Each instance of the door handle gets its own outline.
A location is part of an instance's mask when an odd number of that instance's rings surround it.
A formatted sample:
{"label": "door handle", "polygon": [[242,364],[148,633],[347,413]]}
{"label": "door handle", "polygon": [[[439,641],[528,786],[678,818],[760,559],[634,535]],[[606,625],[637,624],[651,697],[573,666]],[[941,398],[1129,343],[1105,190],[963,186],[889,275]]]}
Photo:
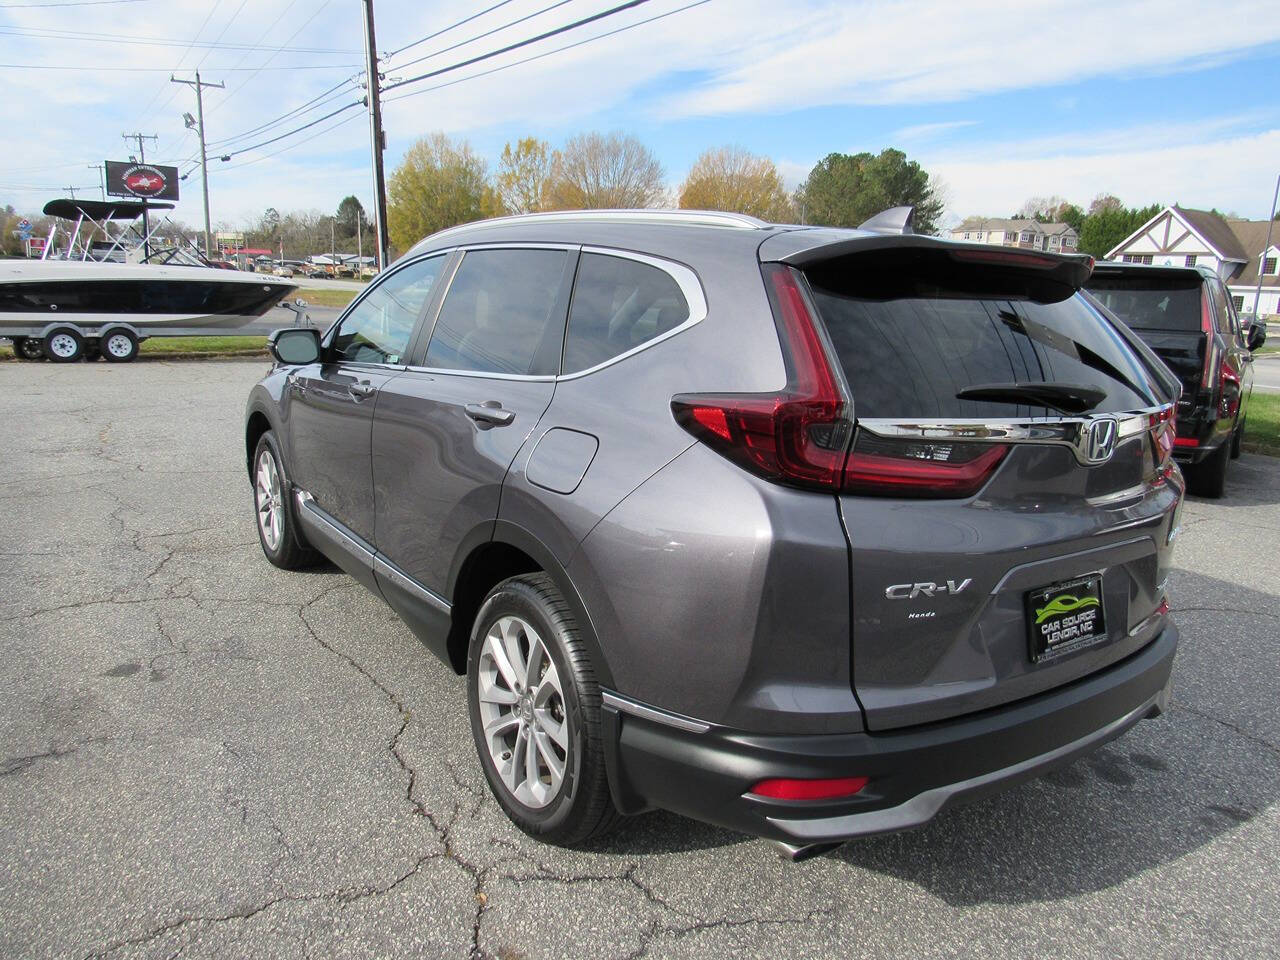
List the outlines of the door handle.
{"label": "door handle", "polygon": [[350,395],[358,402],[371,396],[375,393],[377,388],[368,381],[360,381],[348,385],[347,389]]}
{"label": "door handle", "polygon": [[504,426],[509,424],[515,419],[515,412],[503,409],[498,401],[487,401],[483,403],[470,403],[465,405],[464,409],[467,416],[481,424],[492,426]]}

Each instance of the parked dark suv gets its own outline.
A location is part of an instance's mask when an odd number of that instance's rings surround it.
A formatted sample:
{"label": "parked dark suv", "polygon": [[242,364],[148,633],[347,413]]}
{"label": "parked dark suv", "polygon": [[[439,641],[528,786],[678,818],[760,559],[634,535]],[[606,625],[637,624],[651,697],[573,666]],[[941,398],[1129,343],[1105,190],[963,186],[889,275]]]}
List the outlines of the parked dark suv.
{"label": "parked dark suv", "polygon": [[324,336],[296,328],[273,335],[275,366],[249,396],[246,449],[263,549],[271,563],[292,569],[324,554],[382,597],[466,683],[475,746],[494,796],[521,829],[555,843],[580,843],[624,815],[660,807],[776,840],[790,851],[924,823],[953,801],[1006,785],[1094,748],[1166,706],[1177,637],[1165,593],[1183,483],[1171,456],[1172,397],[1123,329],[1078,294],[1093,261],[911,236],[908,217],[887,213],[854,231],[776,225],[734,215],[649,211],[537,215],[476,223],[430,236],[375,280]]}
{"label": "parked dark suv", "polygon": [[1104,262],[1097,265],[1086,286],[1093,297],[1135,331],[1167,365],[1182,387],[1177,409],[1174,457],[1182,466],[1190,492],[1217,498],[1223,494],[1229,459],[1239,458],[1253,380],[1251,352],[1261,346],[1266,339],[1265,325],[1256,323],[1243,328],[1228,291],[1215,272],[1205,267],[1174,267]]}

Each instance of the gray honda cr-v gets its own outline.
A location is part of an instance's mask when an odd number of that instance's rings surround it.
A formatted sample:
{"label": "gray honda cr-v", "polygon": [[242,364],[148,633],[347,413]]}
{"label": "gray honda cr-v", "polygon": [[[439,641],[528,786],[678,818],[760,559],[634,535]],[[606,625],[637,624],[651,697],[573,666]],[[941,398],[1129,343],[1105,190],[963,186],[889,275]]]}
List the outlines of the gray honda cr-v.
{"label": "gray honda cr-v", "polygon": [[622,815],[660,807],[775,840],[794,852],[864,834],[921,825],[950,803],[1012,783],[1098,746],[1166,706],[1177,637],[1165,594],[1184,481],[1172,460],[1174,383],[1142,343],[1079,295],[1093,261],[911,235],[908,214],[889,211],[856,230],[771,225],[747,217],[689,212],[602,211],[499,218],[427,237],[368,287],[325,334],[294,328],[272,336],[275,365],[249,396],[245,444],[263,550],[274,565],[294,569],[325,555],[386,600],[432,651],[465,677],[474,743],[493,794],[517,826],[548,841],[570,845],[600,834]]}

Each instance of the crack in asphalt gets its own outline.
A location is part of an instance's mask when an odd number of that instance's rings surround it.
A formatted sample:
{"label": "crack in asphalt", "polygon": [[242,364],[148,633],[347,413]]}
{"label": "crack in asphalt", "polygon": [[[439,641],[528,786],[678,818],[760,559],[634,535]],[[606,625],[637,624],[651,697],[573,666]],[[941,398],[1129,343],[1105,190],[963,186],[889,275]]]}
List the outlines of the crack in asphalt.
{"label": "crack in asphalt", "polygon": [[1182,702],[1176,702],[1172,705],[1174,710],[1182,710],[1227,728],[1248,741],[1262,747],[1270,753],[1280,758],[1280,745],[1275,744],[1258,735],[1247,730],[1235,722],[1187,705]]}

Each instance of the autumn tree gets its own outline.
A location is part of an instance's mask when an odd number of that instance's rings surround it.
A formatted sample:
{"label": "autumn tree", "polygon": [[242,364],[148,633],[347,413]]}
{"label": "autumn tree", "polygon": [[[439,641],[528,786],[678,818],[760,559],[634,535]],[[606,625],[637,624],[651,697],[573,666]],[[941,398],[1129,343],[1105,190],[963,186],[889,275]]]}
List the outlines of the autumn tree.
{"label": "autumn tree", "polygon": [[554,152],[543,192],[543,209],[587,209],[640,208],[660,205],[666,197],[663,168],[653,153],[634,137],[617,133],[604,134],[592,132],[578,135],[568,140],[562,149]]}
{"label": "autumn tree", "polygon": [[509,214],[522,214],[534,212],[541,208],[544,187],[551,169],[551,153],[547,142],[531,137],[518,139],[514,149],[510,143],[506,144],[499,159],[495,183],[498,199],[504,211]]}
{"label": "autumn tree", "polygon": [[915,207],[914,221],[916,233],[934,234],[944,206],[929,175],[917,162],[908,160],[902,151],[890,148],[877,155],[865,152],[852,155],[832,153],[816,164],[796,193],[796,200],[805,223],[846,227],[856,226],[885,209],[909,205]]}
{"label": "autumn tree", "polygon": [[1122,201],[1116,196],[1109,194],[1099,194],[1095,196],[1088,209],[1088,215],[1092,216],[1102,212],[1111,211],[1122,211],[1125,209]]}
{"label": "autumn tree", "polygon": [[679,190],[679,207],[689,209],[702,209],[744,213],[774,222],[789,222],[794,218],[791,202],[776,166],[771,159],[753,154],[740,147],[730,146],[705,151],[694,164]]}
{"label": "autumn tree", "polygon": [[409,148],[401,164],[391,175],[388,185],[388,227],[392,242],[401,249],[407,249],[423,237],[447,227],[492,216],[499,212],[497,197],[488,183],[487,165],[466,142],[455,142],[442,133],[435,133],[419,140]]}

